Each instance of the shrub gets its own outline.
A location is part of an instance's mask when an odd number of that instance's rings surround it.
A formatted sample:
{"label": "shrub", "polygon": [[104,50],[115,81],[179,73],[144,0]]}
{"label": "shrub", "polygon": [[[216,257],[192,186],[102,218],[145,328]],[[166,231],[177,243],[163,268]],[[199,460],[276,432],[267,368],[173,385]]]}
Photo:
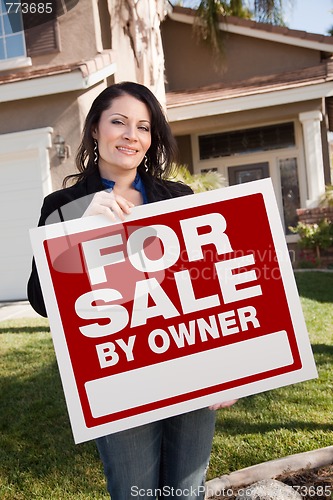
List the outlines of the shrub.
{"label": "shrub", "polygon": [[327,219],[324,219],[319,222],[314,224],[307,224],[299,221],[296,227],[289,227],[292,233],[297,234],[300,236],[299,244],[301,248],[311,249],[315,250],[318,258],[320,258],[320,250],[329,248],[329,247],[333,246],[333,223]]}
{"label": "shrub", "polygon": [[333,185],[326,185],[325,190],[325,194],[321,197],[320,202],[320,207],[333,207]]}

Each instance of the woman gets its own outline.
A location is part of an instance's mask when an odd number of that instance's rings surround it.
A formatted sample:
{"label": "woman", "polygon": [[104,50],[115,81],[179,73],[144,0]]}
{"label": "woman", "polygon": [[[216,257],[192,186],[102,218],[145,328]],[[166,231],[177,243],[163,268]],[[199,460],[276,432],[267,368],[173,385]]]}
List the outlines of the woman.
{"label": "woman", "polygon": [[[172,198],[193,193],[188,186],[167,180],[175,154],[175,142],[158,101],[146,87],[135,83],[125,82],[107,87],[94,101],[86,119],[82,141],[77,154],[77,166],[79,173],[68,177],[65,182],[71,179],[76,181],[74,185],[53,193],[44,199],[39,225],[66,219],[99,214],[105,214],[113,220],[117,217],[124,220],[134,206]],[[96,442],[104,467],[108,490],[113,500],[127,500],[134,497],[153,498],[175,497],[179,499],[204,498],[204,488],[205,472],[208,465],[215,423],[215,412],[205,408],[99,438]],[[36,269],[34,262],[28,285],[28,297],[32,305],[39,314],[47,316]],[[231,403],[211,407],[227,406]]]}

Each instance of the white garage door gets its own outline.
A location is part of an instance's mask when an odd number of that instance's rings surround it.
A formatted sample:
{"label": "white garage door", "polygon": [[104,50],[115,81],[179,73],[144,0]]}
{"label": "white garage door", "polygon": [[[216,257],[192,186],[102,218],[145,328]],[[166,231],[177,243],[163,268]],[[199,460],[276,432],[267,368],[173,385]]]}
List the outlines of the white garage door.
{"label": "white garage door", "polygon": [[47,148],[51,146],[51,138],[52,128],[46,128],[4,135],[0,135],[0,234],[1,238],[0,253],[0,301],[19,300],[26,298],[26,287],[31,267],[32,252],[29,235],[29,229],[36,226],[39,215],[43,197],[51,191],[51,184],[48,153]]}

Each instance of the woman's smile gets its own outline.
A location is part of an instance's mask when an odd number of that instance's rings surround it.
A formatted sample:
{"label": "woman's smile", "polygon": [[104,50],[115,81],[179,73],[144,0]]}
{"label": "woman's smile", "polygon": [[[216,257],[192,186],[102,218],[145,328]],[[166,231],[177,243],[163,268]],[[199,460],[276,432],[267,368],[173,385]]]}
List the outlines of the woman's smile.
{"label": "woman's smile", "polygon": [[121,152],[125,154],[130,154],[130,155],[138,153],[138,150],[136,149],[130,148],[123,146],[117,146],[116,149]]}

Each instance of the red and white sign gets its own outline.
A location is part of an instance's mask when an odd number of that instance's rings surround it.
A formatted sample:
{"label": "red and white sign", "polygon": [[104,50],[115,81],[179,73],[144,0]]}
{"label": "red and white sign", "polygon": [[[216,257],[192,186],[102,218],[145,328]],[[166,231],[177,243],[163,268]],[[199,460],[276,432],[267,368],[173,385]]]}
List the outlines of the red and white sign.
{"label": "red and white sign", "polygon": [[245,184],[137,207],[124,223],[112,223],[103,216],[84,218],[33,229],[31,233],[32,244],[43,291],[75,441],[80,442],[121,430],[223,401],[248,395],[313,378],[317,375],[277,206],[270,179]]}

